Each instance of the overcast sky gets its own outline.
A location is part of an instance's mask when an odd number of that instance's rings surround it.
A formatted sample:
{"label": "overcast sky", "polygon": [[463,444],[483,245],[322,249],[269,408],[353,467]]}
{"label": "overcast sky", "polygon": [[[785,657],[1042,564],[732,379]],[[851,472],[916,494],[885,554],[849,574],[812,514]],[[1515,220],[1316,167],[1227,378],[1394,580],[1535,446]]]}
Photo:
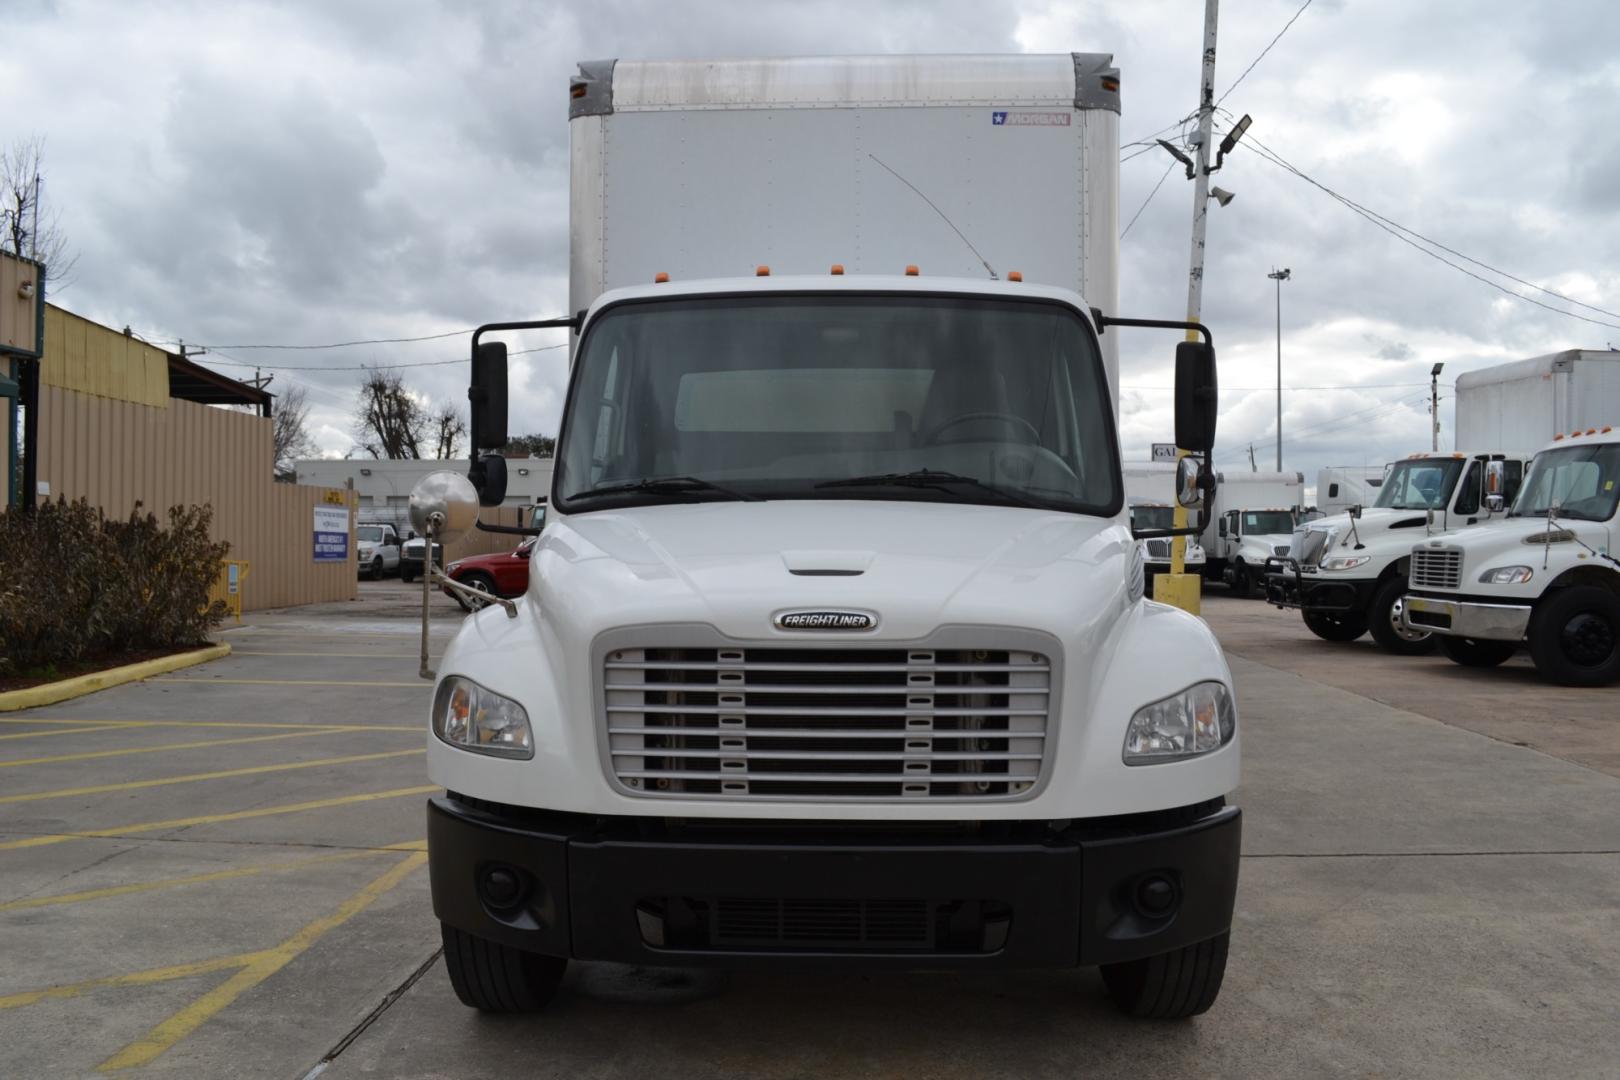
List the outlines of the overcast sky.
{"label": "overcast sky", "polygon": [[[74,282],[52,298],[77,313],[163,341],[213,344],[211,363],[263,361],[276,374],[271,389],[309,387],[313,436],[329,456],[349,451],[356,366],[462,358],[466,339],[302,352],[232,349],[232,345],[407,337],[564,312],[567,286],[567,81],[578,59],[912,52],[1112,52],[1122,72],[1122,143],[1176,126],[1197,104],[1203,4],[1194,0],[1028,4],[1007,0],[487,3],[388,0],[263,4],[7,0],[0,63],[0,139],[44,136],[48,195],[80,256]],[[1470,258],[1596,308],[1620,313],[1620,12],[1612,0],[1315,0],[1220,105],[1255,119],[1249,135],[1325,186]],[[1581,321],[1511,297],[1422,254],[1245,146],[1215,179],[1238,197],[1210,214],[1203,315],[1220,343],[1223,389],[1218,465],[1245,468],[1251,440],[1263,469],[1275,460],[1275,266],[1293,270],[1282,290],[1285,468],[1384,461],[1427,445],[1427,387],[1431,364],[1443,361],[1442,446],[1450,446],[1450,384],[1457,374],[1507,359],[1620,343],[1620,318],[1517,285],[1453,254],[1446,257],[1505,287],[1597,322]],[[1172,171],[1122,242],[1122,313],[1175,319],[1184,311],[1192,184]],[[1169,434],[1170,344],[1144,335],[1122,339],[1122,432],[1129,459]],[[1302,0],[1226,0],[1221,15],[1216,96],[1221,96],[1299,9]],[[565,375],[560,351],[514,360],[514,431],[555,431]],[[1155,148],[1122,163],[1122,227],[1165,175],[1169,156]],[[409,383],[434,400],[465,402],[466,364],[407,368]]]}

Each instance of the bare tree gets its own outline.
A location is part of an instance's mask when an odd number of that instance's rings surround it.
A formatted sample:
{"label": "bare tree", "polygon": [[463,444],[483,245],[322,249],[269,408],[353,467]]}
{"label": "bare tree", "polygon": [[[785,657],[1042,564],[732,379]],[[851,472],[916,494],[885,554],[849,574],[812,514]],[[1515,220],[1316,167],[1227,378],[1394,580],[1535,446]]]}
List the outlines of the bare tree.
{"label": "bare tree", "polygon": [[396,372],[370,370],[362,383],[355,419],[354,433],[358,446],[371,456],[380,459],[420,459],[424,432],[429,418],[423,406],[405,387],[402,377]]}
{"label": "bare tree", "polygon": [[551,458],[555,453],[555,437],[541,434],[511,436],[501,453],[511,456],[524,454],[537,458]]}
{"label": "bare tree", "polygon": [[439,460],[451,459],[458,456],[458,448],[468,432],[467,424],[454,405],[446,404],[436,411],[433,418],[436,445],[434,455]]}
{"label": "bare tree", "polygon": [[44,201],[45,177],[42,170],[43,138],[36,136],[28,139],[18,139],[7,149],[0,150],[0,249],[44,263],[49,273],[48,283],[57,291],[71,283],[79,256],[70,249],[57,212]]}
{"label": "bare tree", "polygon": [[291,481],[295,479],[295,460],[313,456],[317,447],[307,431],[308,403],[304,387],[292,387],[278,398],[272,415],[273,428],[274,471],[277,480]]}

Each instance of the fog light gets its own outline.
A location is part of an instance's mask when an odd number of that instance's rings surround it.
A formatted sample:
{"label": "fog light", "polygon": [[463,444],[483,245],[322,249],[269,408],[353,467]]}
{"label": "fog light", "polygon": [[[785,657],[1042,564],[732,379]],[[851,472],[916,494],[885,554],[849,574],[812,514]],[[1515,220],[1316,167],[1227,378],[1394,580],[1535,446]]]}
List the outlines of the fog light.
{"label": "fog light", "polygon": [[1178,901],[1178,894],[1174,882],[1162,874],[1153,874],[1142,878],[1138,883],[1134,895],[1135,906],[1140,914],[1149,918],[1162,918],[1172,913]]}
{"label": "fog light", "polygon": [[498,911],[508,910],[517,906],[523,898],[525,891],[522,875],[511,867],[495,866],[483,870],[479,884],[480,893],[486,904]]}

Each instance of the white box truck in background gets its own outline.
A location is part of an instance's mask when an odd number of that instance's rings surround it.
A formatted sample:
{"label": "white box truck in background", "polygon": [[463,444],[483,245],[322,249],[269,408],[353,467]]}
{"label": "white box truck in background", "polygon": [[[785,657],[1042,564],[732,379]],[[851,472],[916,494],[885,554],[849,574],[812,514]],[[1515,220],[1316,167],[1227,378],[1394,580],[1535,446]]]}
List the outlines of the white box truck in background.
{"label": "white box truck in background", "polygon": [[[1176,504],[1173,499],[1176,463],[1161,462],[1128,462],[1123,466],[1129,516],[1132,527],[1137,530],[1166,530],[1171,528]],[[1165,537],[1139,541],[1144,562],[1148,597],[1153,597],[1153,583],[1157,575],[1172,571],[1172,538]],[[1184,572],[1202,577],[1205,570],[1205,552],[1198,537],[1185,537]]]}
{"label": "white box truck in background", "polygon": [[1325,516],[1340,513],[1357,506],[1371,506],[1375,501],[1389,467],[1385,465],[1364,465],[1360,466],[1331,466],[1318,469],[1314,506]]}
{"label": "white box truck in background", "polygon": [[1620,351],[1567,350],[1465,373],[1456,380],[1454,419],[1457,447],[1540,447],[1557,435],[1613,424],[1620,415]]}
{"label": "white box truck in background", "polygon": [[[1131,1015],[1181,1018],[1209,1008],[1222,982],[1239,864],[1239,731],[1230,670],[1202,620],[1143,598],[1143,564],[1128,520],[1115,419],[1117,326],[1197,330],[1204,340],[1176,344],[1176,442],[1208,458],[1215,432],[1214,349],[1197,323],[1116,319],[1119,75],[1105,54],[587,63],[572,84],[571,311],[567,319],[488,324],[472,335],[471,435],[475,452],[506,440],[506,331],[567,326],[576,333],[547,521],[533,550],[528,593],[468,616],[441,659],[430,717],[428,839],[433,900],[452,984],[463,1003],[491,1012],[542,1008],[571,958],[660,966],[973,971],[1098,964],[1113,1000]],[[500,498],[505,462],[486,454],[465,478],[443,472],[413,494],[415,516],[448,529]]]}
{"label": "white box truck in background", "polygon": [[1270,471],[1252,472],[1229,471],[1216,474],[1216,493],[1202,539],[1207,579],[1226,583],[1235,595],[1242,597],[1256,596],[1264,587],[1264,567],[1267,559],[1285,552],[1305,501],[1303,473]]}

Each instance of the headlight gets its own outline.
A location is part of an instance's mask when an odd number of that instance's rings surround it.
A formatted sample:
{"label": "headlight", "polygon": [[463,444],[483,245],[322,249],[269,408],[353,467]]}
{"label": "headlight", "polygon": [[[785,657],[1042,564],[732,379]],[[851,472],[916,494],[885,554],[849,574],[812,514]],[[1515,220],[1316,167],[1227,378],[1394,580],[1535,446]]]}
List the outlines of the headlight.
{"label": "headlight", "polygon": [[1135,712],[1128,727],[1123,749],[1123,759],[1126,765],[1142,765],[1184,759],[1217,750],[1231,740],[1235,733],[1236,716],[1229,691],[1218,681],[1199,682],[1174,696],[1150,704]]}
{"label": "headlight", "polygon": [[448,575],[453,575],[454,573],[462,564],[462,560],[458,560],[450,563],[445,569],[445,573]]}
{"label": "headlight", "polygon": [[525,710],[517,702],[493,692],[467,679],[451,676],[441,682],[435,696],[432,722],[434,732],[443,742],[461,749],[504,757],[529,759],[533,757],[534,751],[530,726]]}
{"label": "headlight", "polygon": [[1500,585],[1513,585],[1522,584],[1530,580],[1533,573],[1532,568],[1520,565],[1496,568],[1484,571],[1479,577],[1478,581],[1485,584]]}
{"label": "headlight", "polygon": [[1364,565],[1370,561],[1371,556],[1330,556],[1323,559],[1320,564],[1320,569],[1324,571],[1339,571],[1351,569]]}

